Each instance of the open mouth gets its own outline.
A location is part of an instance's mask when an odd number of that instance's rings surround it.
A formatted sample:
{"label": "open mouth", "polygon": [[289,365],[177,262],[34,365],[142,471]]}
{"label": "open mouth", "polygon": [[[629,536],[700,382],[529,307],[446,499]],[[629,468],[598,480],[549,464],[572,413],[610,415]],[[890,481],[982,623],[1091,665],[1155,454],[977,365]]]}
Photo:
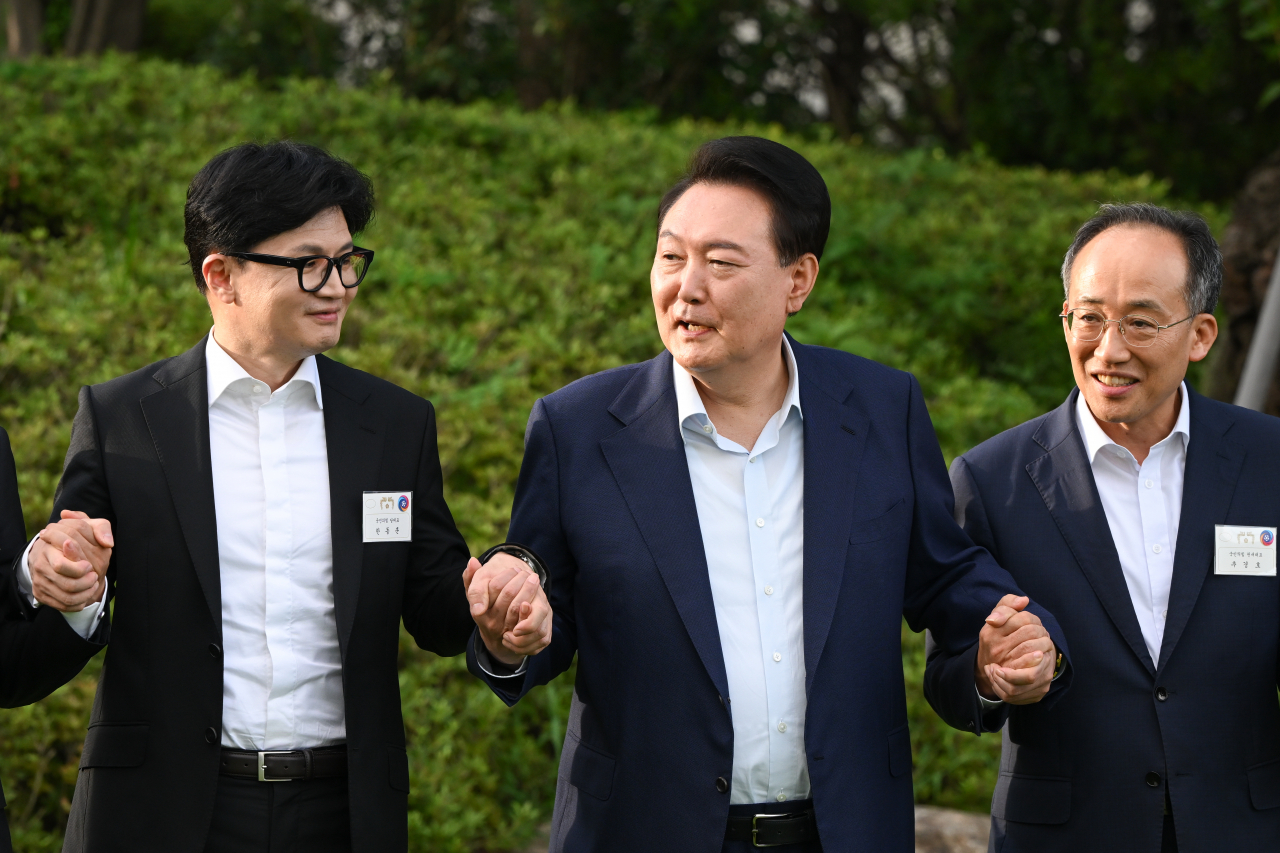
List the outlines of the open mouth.
{"label": "open mouth", "polygon": [[677,324],[681,329],[694,334],[711,331],[712,327],[695,323],[690,321],[682,320],[678,320]]}
{"label": "open mouth", "polygon": [[1099,383],[1107,387],[1120,388],[1128,387],[1137,384],[1138,380],[1132,377],[1124,376],[1096,373],[1092,375]]}

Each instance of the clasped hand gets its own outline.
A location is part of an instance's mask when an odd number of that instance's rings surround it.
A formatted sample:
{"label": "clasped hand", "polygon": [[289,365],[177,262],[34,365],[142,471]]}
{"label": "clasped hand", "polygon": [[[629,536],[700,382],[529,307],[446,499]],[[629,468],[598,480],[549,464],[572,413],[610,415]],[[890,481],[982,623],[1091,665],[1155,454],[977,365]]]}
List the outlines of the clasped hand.
{"label": "clasped hand", "polygon": [[980,634],[975,671],[979,693],[989,699],[999,699],[1011,704],[1021,705],[1039,702],[1050,690],[1056,664],[1056,647],[1037,615],[1024,610],[1030,602],[1026,596],[1005,595],[986,619]]}
{"label": "clasped hand", "polygon": [[86,513],[63,510],[59,521],[50,523],[41,531],[28,556],[33,596],[41,604],[63,612],[78,612],[102,598],[108,568],[114,543],[110,521],[103,519],[90,519]]}
{"label": "clasped hand", "polygon": [[551,609],[537,574],[523,561],[513,555],[497,552],[483,566],[473,557],[463,574],[472,616],[487,650],[492,658],[509,666],[517,666],[524,657],[536,654],[550,643],[552,628]]}

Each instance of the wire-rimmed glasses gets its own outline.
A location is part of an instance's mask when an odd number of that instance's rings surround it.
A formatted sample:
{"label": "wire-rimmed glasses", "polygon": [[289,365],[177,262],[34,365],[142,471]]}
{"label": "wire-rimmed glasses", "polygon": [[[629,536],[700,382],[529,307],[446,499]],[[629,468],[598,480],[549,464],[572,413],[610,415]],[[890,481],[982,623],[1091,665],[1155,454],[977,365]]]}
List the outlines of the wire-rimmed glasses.
{"label": "wire-rimmed glasses", "polygon": [[289,257],[255,253],[235,252],[224,252],[226,256],[254,262],[294,268],[297,272],[299,286],[304,292],[315,293],[324,287],[334,269],[338,270],[339,280],[343,287],[349,289],[359,286],[372,263],[374,255],[372,250],[356,247],[336,258],[320,255]]}
{"label": "wire-rimmed glasses", "polygon": [[1115,323],[1126,343],[1135,347],[1148,347],[1154,344],[1161,330],[1170,328],[1193,318],[1194,314],[1173,323],[1161,325],[1151,318],[1143,315],[1133,314],[1117,319],[1108,319],[1101,312],[1092,308],[1078,307],[1059,315],[1060,319],[1064,319],[1075,340],[1079,342],[1091,342],[1099,340],[1103,336],[1107,323]]}

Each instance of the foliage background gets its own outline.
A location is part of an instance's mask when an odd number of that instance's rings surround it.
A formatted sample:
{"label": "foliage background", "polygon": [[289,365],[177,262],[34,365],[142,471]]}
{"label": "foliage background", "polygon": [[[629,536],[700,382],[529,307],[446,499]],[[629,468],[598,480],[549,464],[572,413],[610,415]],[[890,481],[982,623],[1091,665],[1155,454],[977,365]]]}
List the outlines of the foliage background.
{"label": "foliage background", "polygon": [[[657,201],[699,142],[738,131],[765,135],[795,146],[822,170],[833,196],[833,225],[818,290],[789,328],[800,341],[844,348],[918,374],[947,457],[1057,404],[1072,384],[1060,339],[1058,263],[1075,227],[1105,200],[1170,201],[1168,184],[1143,177],[1002,167],[978,154],[951,157],[938,148],[886,153],[821,132],[797,138],[772,125],[679,121],[659,126],[648,113],[586,114],[564,105],[524,113],[511,106],[415,101],[387,82],[356,90],[319,80],[286,79],[269,88],[204,67],[109,56],[100,60],[0,64],[0,113],[6,117],[0,149],[0,420],[12,435],[29,529],[43,523],[60,472],[77,390],[190,348],[211,323],[183,261],[182,208],[187,181],[214,152],[242,140],[289,137],[326,146],[372,175],[380,197],[380,215],[360,241],[379,252],[371,280],[354,304],[335,357],[434,400],[440,415],[440,445],[449,503],[474,552],[503,537],[521,452],[520,437],[533,400],[580,376],[657,353],[647,279]],[[548,815],[571,681],[561,678],[509,712],[455,660],[437,659],[403,642],[401,674],[413,772],[411,840],[416,851],[517,850]],[[0,713],[0,763],[19,850],[57,850],[67,811],[98,664],[94,661],[79,678],[39,705]],[[904,662],[914,745],[917,801],[981,810],[988,805],[999,742],[946,730],[920,697],[923,643],[904,629]],[[1201,206],[1216,227],[1222,212]]]}

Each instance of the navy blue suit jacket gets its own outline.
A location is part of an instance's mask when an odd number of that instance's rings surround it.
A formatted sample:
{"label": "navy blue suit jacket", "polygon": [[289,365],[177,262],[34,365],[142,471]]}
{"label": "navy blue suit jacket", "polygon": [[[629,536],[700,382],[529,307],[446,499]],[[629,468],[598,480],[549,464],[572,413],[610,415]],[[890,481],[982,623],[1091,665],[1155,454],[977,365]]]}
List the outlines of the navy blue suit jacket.
{"label": "navy blue suit jacket", "polygon": [[[537,402],[531,414],[509,538],[532,547],[549,566],[554,628],[551,646],[530,660],[523,678],[486,680],[508,704],[565,671],[578,655],[577,681],[559,772],[551,851],[720,851],[728,813],[733,747],[730,696],[694,496],[679,426],[670,354],[582,379]],[[819,830],[827,851],[913,852],[911,761],[900,644],[902,616],[916,631],[928,626],[950,652],[975,644],[983,619],[1014,583],[955,523],[945,466],[915,378],[844,352],[794,344],[804,419],[804,637],[807,701],[805,743]]]}
{"label": "navy blue suit jacket", "polygon": [[[1167,621],[1158,662],[1149,658],[1074,415],[1078,390],[1060,408],[987,441],[955,461],[952,468],[959,520],[975,541],[987,548],[1029,594],[1055,614],[1072,641],[1074,689],[1053,707],[1024,706],[1008,712],[1000,774],[992,804],[994,851],[1155,853],[1160,850],[1164,801],[1170,796],[1180,852],[1280,850],[1280,703],[1277,699],[1280,585],[1276,578],[1214,575],[1214,525],[1280,525],[1280,420],[1192,394],[1184,487]],[[951,725],[964,725],[974,716],[972,661],[935,649],[926,672],[926,696]],[[987,721],[998,727],[1006,714]]]}

